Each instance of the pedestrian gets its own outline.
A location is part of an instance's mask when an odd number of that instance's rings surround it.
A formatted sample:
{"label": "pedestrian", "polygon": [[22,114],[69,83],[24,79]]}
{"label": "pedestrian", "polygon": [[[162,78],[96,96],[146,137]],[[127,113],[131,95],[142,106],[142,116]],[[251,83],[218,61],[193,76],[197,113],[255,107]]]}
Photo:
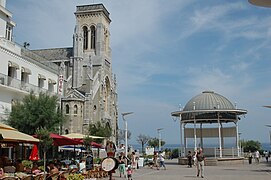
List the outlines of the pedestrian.
{"label": "pedestrian", "polygon": [[124,156],[124,152],[121,152],[118,160],[119,161],[119,165],[118,169],[119,169],[120,176],[121,178],[123,174],[124,178],[126,178],[126,172],[125,171],[126,167],[125,169],[126,161],[126,157]]}
{"label": "pedestrian", "polygon": [[133,162],[131,164],[133,169],[136,169],[137,167],[138,159],[135,152],[132,152],[131,161]]}
{"label": "pedestrian", "polygon": [[196,156],[197,158],[197,176],[198,178],[200,174],[202,179],[203,177],[204,179],[204,170],[205,156],[204,156],[202,148],[200,148],[199,151]]}
{"label": "pedestrian", "polygon": [[156,169],[159,170],[158,157],[158,156],[157,152],[154,152],[153,159],[153,167],[154,167],[158,168]]}
{"label": "pedestrian", "polygon": [[249,164],[252,164],[252,154],[250,150],[248,156]]}
{"label": "pedestrian", "polygon": [[192,155],[193,165],[196,166],[197,166],[197,160],[196,156],[197,154],[197,150],[195,150],[193,156]]}
{"label": "pedestrian", "polygon": [[260,154],[258,150],[256,150],[255,155],[255,159],[257,164],[259,164],[260,156]]}
{"label": "pedestrian", "polygon": [[268,163],[269,153],[270,152],[266,151],[264,153],[267,164]]}
{"label": "pedestrian", "polygon": [[160,167],[164,167],[165,171],[166,170],[165,161],[164,163],[165,159],[165,152],[162,152],[160,151],[159,155]]}
{"label": "pedestrian", "polygon": [[188,151],[187,159],[188,167],[191,168],[192,166],[192,156],[191,151]]}
{"label": "pedestrian", "polygon": [[127,174],[128,180],[132,180],[132,176],[133,170],[131,166],[129,165],[127,169]]}

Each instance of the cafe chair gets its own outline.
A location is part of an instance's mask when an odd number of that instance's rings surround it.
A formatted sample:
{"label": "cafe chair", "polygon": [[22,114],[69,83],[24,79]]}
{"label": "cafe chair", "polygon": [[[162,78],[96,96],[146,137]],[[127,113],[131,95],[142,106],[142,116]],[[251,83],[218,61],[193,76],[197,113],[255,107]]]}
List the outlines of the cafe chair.
{"label": "cafe chair", "polygon": [[16,177],[4,177],[0,180],[18,180],[18,178]]}
{"label": "cafe chair", "polygon": [[4,172],[7,173],[15,173],[16,172],[16,168],[13,166],[5,166],[4,168]]}
{"label": "cafe chair", "polygon": [[23,180],[32,180],[34,178],[30,175],[28,176],[26,176],[21,179]]}

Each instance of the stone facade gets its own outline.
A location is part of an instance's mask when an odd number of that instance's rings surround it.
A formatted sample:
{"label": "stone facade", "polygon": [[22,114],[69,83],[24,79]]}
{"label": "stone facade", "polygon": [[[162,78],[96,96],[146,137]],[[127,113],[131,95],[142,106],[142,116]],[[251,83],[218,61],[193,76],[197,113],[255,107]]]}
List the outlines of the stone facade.
{"label": "stone facade", "polygon": [[59,72],[64,78],[64,85],[63,94],[61,94],[61,103],[63,112],[68,120],[63,126],[63,132],[70,133],[85,133],[88,125],[95,122],[100,121],[105,125],[111,127],[113,131],[111,140],[115,141],[117,140],[118,120],[117,93],[116,88],[116,77],[113,75],[112,70],[111,49],[109,45],[110,35],[109,27],[111,21],[109,17],[109,13],[102,4],[94,4],[92,5],[88,5],[78,6],[75,13],[76,23],[73,36],[73,47],[67,48],[62,48],[35,50],[31,51],[40,56],[57,64],[59,67]]}
{"label": "stone facade", "polygon": [[[62,125],[62,134],[67,133],[86,133],[88,125],[99,121],[112,128],[112,135],[110,140],[117,142],[118,119],[118,115],[116,83],[116,78],[112,72],[111,49],[109,45],[110,35],[109,27],[111,21],[109,17],[109,13],[102,4],[98,4],[78,6],[75,13],[76,22],[73,37],[73,46],[66,48],[55,48],[35,50],[30,50],[26,47],[18,46],[12,39],[12,28],[16,25],[11,19],[12,14],[5,8],[6,0],[0,0],[0,25],[0,39],[0,55],[2,62],[0,69],[0,88],[1,92],[0,101],[0,107],[11,109],[11,101],[15,99],[20,99],[30,92],[21,88],[27,85],[31,89],[36,88],[37,92],[48,92],[54,94],[58,94],[60,103],[63,113],[66,117],[67,121]],[[14,85],[7,84],[8,80],[18,82]],[[43,86],[40,86],[41,79]],[[17,92],[21,93],[20,98]],[[4,112],[0,111],[0,116]]]}

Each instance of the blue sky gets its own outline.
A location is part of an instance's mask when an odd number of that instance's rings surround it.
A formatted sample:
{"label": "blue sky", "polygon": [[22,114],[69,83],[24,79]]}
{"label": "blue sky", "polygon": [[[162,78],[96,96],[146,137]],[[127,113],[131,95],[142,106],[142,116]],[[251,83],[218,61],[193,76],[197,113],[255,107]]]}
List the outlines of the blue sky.
{"label": "blue sky", "polygon": [[[128,128],[132,134],[130,143],[136,143],[136,137],[141,134],[157,137],[157,128],[164,128],[161,132],[162,139],[169,143],[180,143],[180,137],[179,123],[173,120],[170,113],[179,109],[179,106],[183,106],[193,97],[205,90],[211,90],[226,97],[239,108],[248,110],[248,114],[239,123],[241,138],[247,140],[258,140],[262,142],[269,142],[269,129],[264,125],[271,124],[271,109],[261,107],[265,105],[271,105],[271,83],[270,79],[271,71],[271,9],[253,6],[245,0],[172,0],[168,1],[162,0],[105,0],[101,1],[95,0],[38,0],[8,1],[6,6],[13,14],[13,18],[17,25],[15,29],[15,41],[21,44],[25,41],[30,42],[30,49],[34,49],[72,46],[72,38],[75,22],[74,12],[77,5],[96,3],[103,3],[110,13],[112,21],[110,29],[113,67],[113,71],[117,75],[120,113],[133,111],[134,114],[127,116],[128,122]],[[119,125],[122,129],[124,125],[120,116]]]}

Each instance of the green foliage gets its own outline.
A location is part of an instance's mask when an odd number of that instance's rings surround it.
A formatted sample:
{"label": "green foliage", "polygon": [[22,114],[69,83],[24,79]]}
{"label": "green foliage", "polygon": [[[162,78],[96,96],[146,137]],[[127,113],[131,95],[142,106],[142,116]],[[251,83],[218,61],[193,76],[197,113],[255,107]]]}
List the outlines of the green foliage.
{"label": "green foliage", "polygon": [[44,93],[40,93],[37,97],[32,91],[30,94],[25,96],[22,101],[15,101],[12,107],[12,110],[8,119],[8,124],[22,132],[29,134],[34,134],[36,129],[41,128],[45,128],[53,132],[57,129],[57,127],[65,120],[61,113],[56,111],[57,107],[57,96],[50,96]]}
{"label": "green foliage", "polygon": [[33,164],[33,162],[28,160],[23,160],[22,163],[23,166],[27,168],[32,168]]}
{"label": "green foliage", "polygon": [[[148,141],[148,145],[155,148],[158,147],[159,147],[159,139],[157,138],[152,138]],[[160,143],[161,143],[161,147],[165,145],[165,141],[161,140]]]}
{"label": "green foliage", "polygon": [[[125,142],[125,130],[120,129],[118,133],[118,137],[119,141],[121,141]],[[127,131],[127,139],[130,139],[131,137],[131,133],[128,129]]]}
{"label": "green foliage", "polygon": [[137,138],[137,142],[141,145],[141,149],[142,151],[140,152],[144,152],[144,146],[150,139],[150,137],[145,135],[140,134]]}
{"label": "green foliage", "polygon": [[37,137],[40,141],[39,145],[42,150],[44,151],[42,152],[47,152],[48,149],[50,149],[48,148],[52,146],[53,140],[50,136],[50,132],[48,130],[44,128],[41,128],[37,130],[36,133]]}
{"label": "green foliage", "polygon": [[[88,131],[88,135],[98,136],[105,137],[110,137],[112,133],[112,131],[111,127],[107,124],[102,124],[99,120],[98,122],[90,124],[89,127]],[[100,143],[104,140],[102,139],[95,139],[95,142]]]}
{"label": "green foliage", "polygon": [[244,150],[244,152],[250,152],[248,151],[255,152],[257,150],[261,150],[261,143],[259,141],[249,140],[247,141],[241,141],[241,146]]}
{"label": "green foliage", "polygon": [[81,174],[69,174],[68,178],[66,179],[71,180],[83,180],[86,178]]}
{"label": "green foliage", "polygon": [[83,143],[85,147],[87,152],[90,152],[91,148],[91,144],[90,143],[92,142],[92,138],[87,135],[83,140]]}

